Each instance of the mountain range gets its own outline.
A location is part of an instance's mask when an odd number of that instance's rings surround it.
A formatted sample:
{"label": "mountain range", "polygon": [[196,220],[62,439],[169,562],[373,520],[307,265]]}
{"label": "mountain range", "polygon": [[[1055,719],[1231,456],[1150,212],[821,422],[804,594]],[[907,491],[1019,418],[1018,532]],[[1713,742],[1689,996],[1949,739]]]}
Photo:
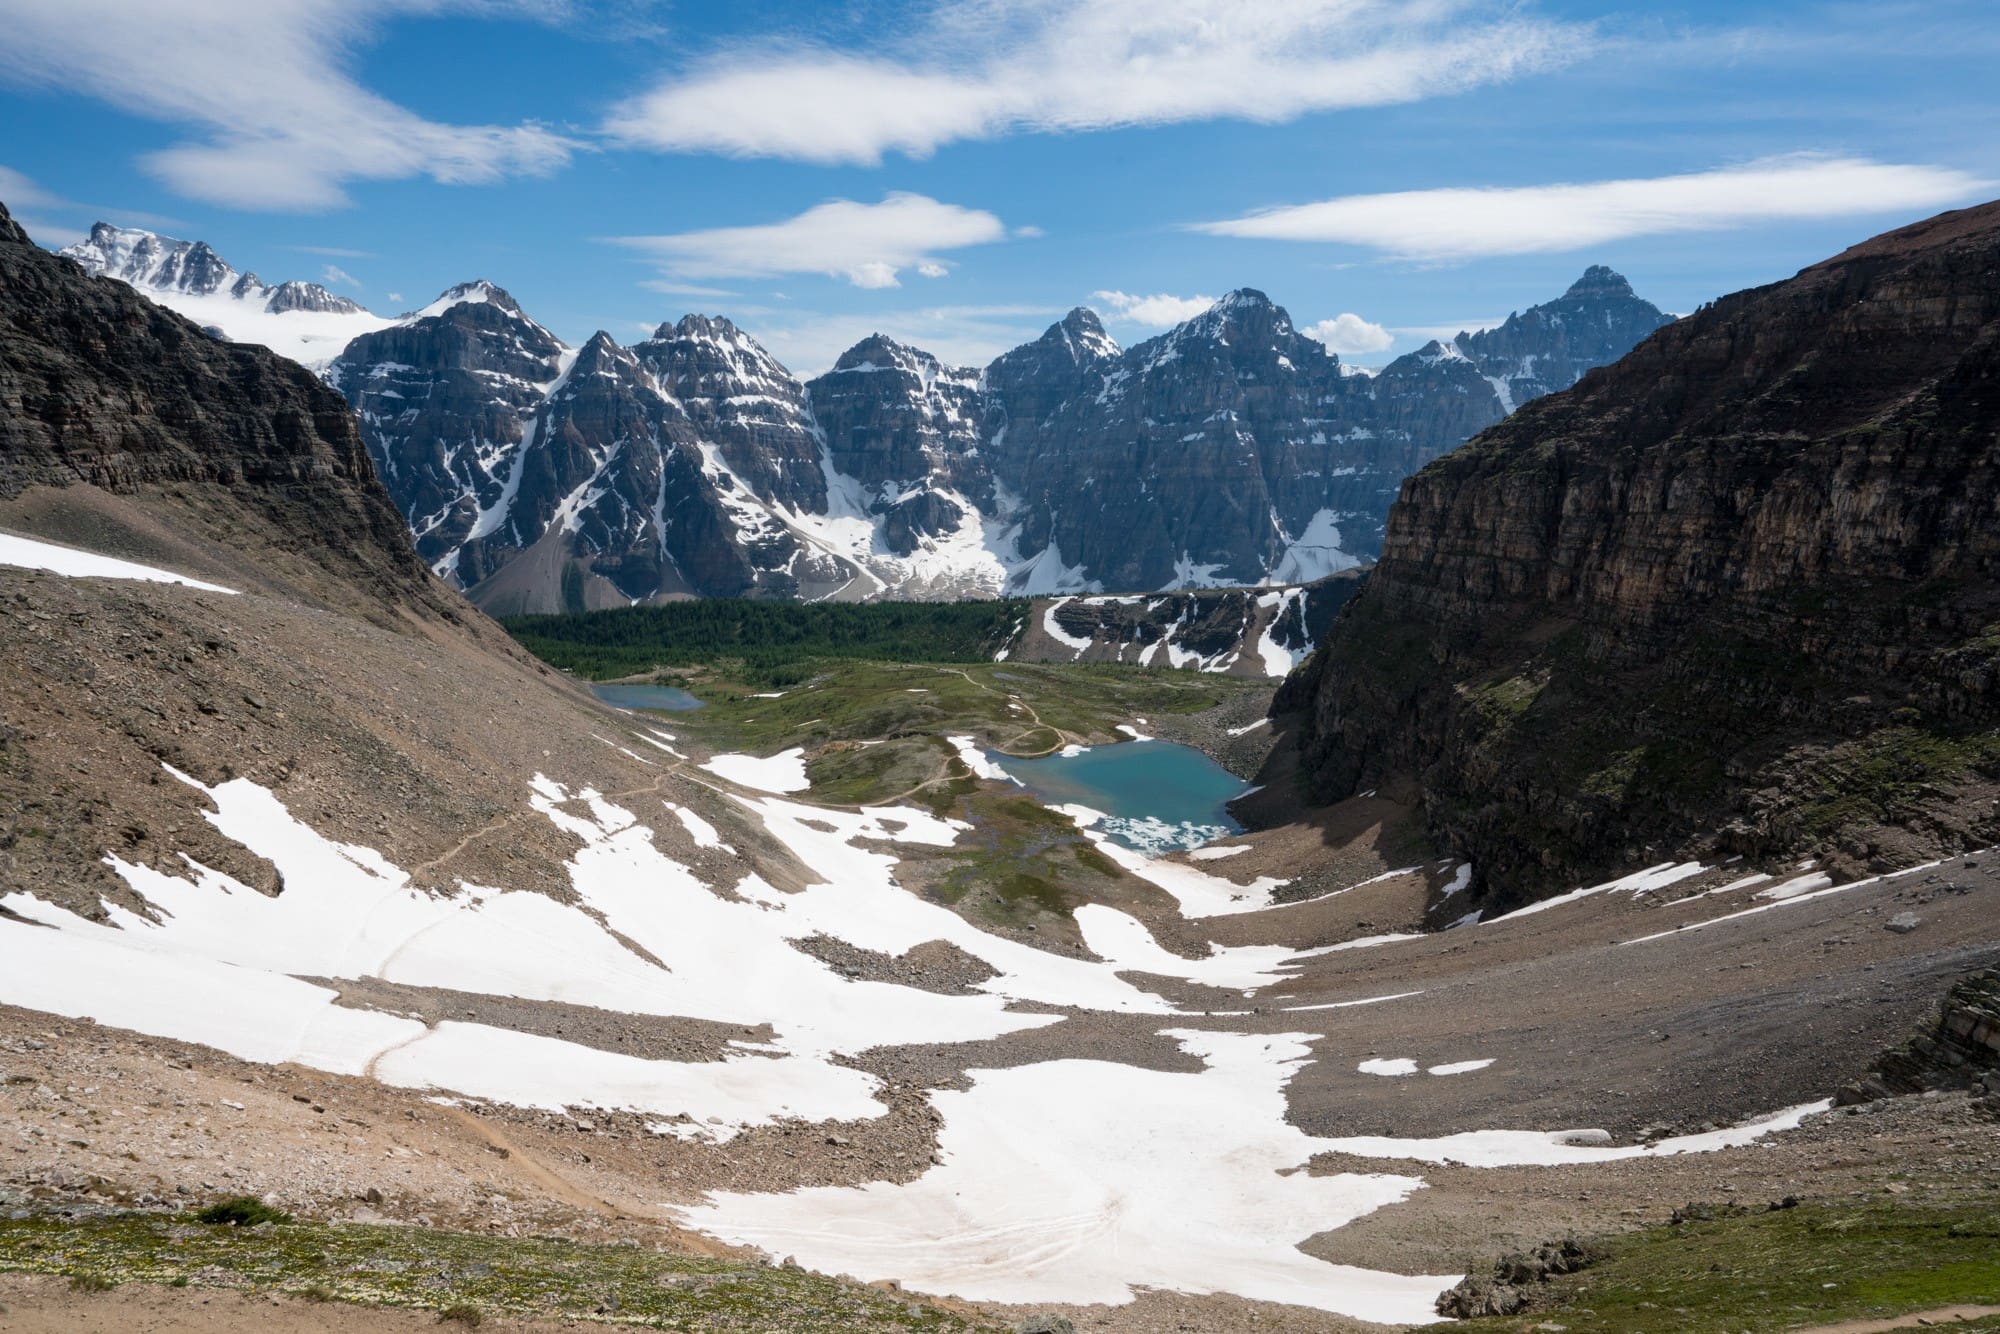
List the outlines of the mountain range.
{"label": "mountain range", "polygon": [[1523,404],[1617,358],[1669,319],[1609,269],[1593,265],[1562,297],[1369,370],[1344,364],[1261,292],[1242,288],[1167,333],[1123,350],[1084,307],[983,368],[957,367],[880,334],[856,344],[822,375],[801,380],[728,319],[691,314],[627,348],[602,332],[571,349],[491,282],[460,284],[420,310],[389,319],[304,282],[270,288],[230,267],[207,246],[102,224],[65,253],[93,273],[115,276],[232,339],[264,342],[318,369],[355,409],[364,439],[426,562],[489,611],[508,613],[609,607],[678,596],[757,595],[812,599],[929,598],[1302,584],[1373,559],[1400,480]]}

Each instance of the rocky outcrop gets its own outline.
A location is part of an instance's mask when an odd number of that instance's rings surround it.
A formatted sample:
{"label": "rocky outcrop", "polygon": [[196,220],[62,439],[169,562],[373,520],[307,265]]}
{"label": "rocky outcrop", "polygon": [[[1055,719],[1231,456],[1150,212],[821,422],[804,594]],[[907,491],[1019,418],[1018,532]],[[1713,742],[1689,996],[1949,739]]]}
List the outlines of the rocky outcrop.
{"label": "rocky outcrop", "polygon": [[1507,1253],[1494,1262],[1487,1273],[1474,1272],[1440,1295],[1435,1306],[1439,1315],[1455,1319],[1513,1315],[1529,1309],[1547,1293],[1550,1280],[1583,1270],[1605,1258],[1601,1246],[1572,1237],[1542,1244],[1531,1250]]}
{"label": "rocky outcrop", "polygon": [[[383,606],[444,606],[412,550],[407,528],[381,488],[346,404],[306,369],[260,348],[224,343],[120,283],[90,277],[75,263],[37,248],[0,206],[0,500],[15,501],[30,492],[85,488],[117,496],[142,496],[159,509],[176,513],[194,533],[246,556],[246,569],[291,582],[294,590],[347,602],[358,587]],[[194,282],[208,262],[199,255],[182,255],[177,270]]]}
{"label": "rocky outcrop", "polygon": [[1380,786],[1417,793],[1438,840],[1475,864],[1486,902],[1504,904],[1675,855],[1767,857],[1810,850],[1836,868],[1884,867],[2000,837],[1991,797],[2000,764],[2000,204],[1890,232],[1779,284],[1731,295],[1659,331],[1621,361],[1529,406],[1403,483],[1378,567],[1317,654],[1281,691],[1280,707],[1301,713],[1305,769],[1322,799]]}
{"label": "rocky outcrop", "polygon": [[1971,1089],[1987,1111],[2000,1115],[2000,969],[1987,968],[1966,975],[1952,986],[1926,1030],[1901,1046],[1884,1053],[1868,1076],[1843,1088],[1835,1097],[1835,1105],[1851,1105],[1893,1096],[1947,1089]]}
{"label": "rocky outcrop", "polygon": [[1193,669],[1242,677],[1282,678],[1311,652],[1340,608],[1360,584],[1359,572],[1349,571],[1306,586],[1261,590],[1224,589],[1179,591],[1137,596],[1073,596],[1036,600],[1010,648],[1010,657],[1028,661],[1104,662]]}

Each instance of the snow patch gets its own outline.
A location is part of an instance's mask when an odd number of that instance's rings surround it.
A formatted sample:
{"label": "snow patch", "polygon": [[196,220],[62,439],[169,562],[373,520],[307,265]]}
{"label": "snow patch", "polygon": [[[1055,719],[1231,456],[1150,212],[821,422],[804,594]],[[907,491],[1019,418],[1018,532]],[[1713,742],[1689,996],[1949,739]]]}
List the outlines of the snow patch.
{"label": "snow patch", "polygon": [[52,543],[0,532],[0,565],[46,571],[67,577],[104,578],[173,583],[205,591],[235,595],[236,590],[157,568]]}
{"label": "snow patch", "polygon": [[699,767],[737,785],[772,794],[788,794],[807,790],[811,786],[804,767],[803,748],[795,747],[767,757],[728,753],[714,756]]}

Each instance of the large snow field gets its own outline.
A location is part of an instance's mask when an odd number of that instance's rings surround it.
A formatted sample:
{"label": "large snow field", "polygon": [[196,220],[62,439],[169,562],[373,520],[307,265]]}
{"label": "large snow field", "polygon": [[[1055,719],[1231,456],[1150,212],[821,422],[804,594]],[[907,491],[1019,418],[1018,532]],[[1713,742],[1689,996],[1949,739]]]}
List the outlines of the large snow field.
{"label": "large snow field", "polygon": [[[1100,904],[1074,914],[1091,957],[1076,957],[999,936],[899,886],[895,874],[907,848],[952,846],[968,826],[915,807],[829,808],[773,793],[724,797],[782,848],[793,892],[780,891],[700,813],[663,801],[658,829],[596,791],[534,776],[527,806],[576,841],[566,869],[575,902],[479,884],[429,894],[374,849],[328,837],[294,817],[274,793],[244,778],[209,786],[168,770],[208,803],[213,827],[276,867],[285,889],[271,898],[190,860],[185,877],[106,857],[146,910],[109,903],[96,923],[18,890],[1,897],[0,1001],[215,1047],[254,1062],[282,1062],[521,1107],[630,1109],[656,1117],[663,1136],[717,1140],[781,1120],[859,1120],[884,1114],[878,1079],[841,1059],[882,1046],[974,1043],[1108,1013],[1194,1019],[1141,980],[1152,975],[1253,996],[1325,953],[1404,939],[1395,935],[1330,947],[1214,946],[1200,959],[1169,952],[1136,916]],[[1414,1176],[1351,1172],[1316,1177],[1298,1169],[1324,1151],[1405,1162],[1559,1165],[1745,1144],[1814,1110],[1800,1107],[1737,1129],[1625,1149],[1596,1132],[1477,1131],[1431,1139],[1309,1137],[1287,1121],[1286,1088],[1344,1007],[1402,1000],[1401,992],[1299,1009],[1319,1031],[1260,1035],[1161,1027],[1204,1067],[1186,1074],[1076,1058],[969,1071],[970,1087],[928,1095],[941,1120],[941,1163],[914,1180],[766,1195],[722,1193],[684,1211],[692,1226],[827,1270],[992,1301],[1125,1302],[1141,1287],[1239,1295],[1386,1321],[1423,1321],[1452,1275],[1406,1276],[1325,1264],[1297,1250],[1307,1238],[1403,1200],[1423,1183]],[[335,990],[307,979],[364,979],[771,1029],[770,1042],[729,1042],[719,1061],[654,1061],[477,1022],[438,1022],[338,1005]],[[893,956],[940,939],[983,961],[995,975],[962,994],[845,978],[794,943],[820,935]],[[1279,882],[1262,877],[1248,886],[1099,840],[1098,847],[1173,896],[1187,918],[1255,911]],[[733,756],[739,786],[784,786],[773,762]],[[1678,866],[1613,883],[1622,889],[1678,878]],[[1461,1061],[1432,1073],[1470,1073],[1484,1061]]]}
{"label": "large snow field", "polygon": [[977,1300],[1120,1304],[1139,1287],[1234,1295],[1319,1308],[1379,1322],[1435,1321],[1432,1302],[1458,1275],[1400,1275],[1323,1263],[1298,1250],[1299,1241],[1404,1200],[1423,1184],[1415,1177],[1368,1173],[1312,1176],[1299,1169],[1327,1145],[1285,1121],[1285,1085],[1308,1058],[1310,1034],[1255,1035],[1164,1029],[1206,1065],[1200,1074],[1165,1073],[1094,1060],[1051,1061],[1012,1069],[971,1071],[972,1088],[931,1094],[943,1121],[940,1165],[912,1183],[807,1189],[789,1194],[713,1194],[708,1205],[684,1212],[689,1224],[724,1239],[796,1258],[815,1269]]}

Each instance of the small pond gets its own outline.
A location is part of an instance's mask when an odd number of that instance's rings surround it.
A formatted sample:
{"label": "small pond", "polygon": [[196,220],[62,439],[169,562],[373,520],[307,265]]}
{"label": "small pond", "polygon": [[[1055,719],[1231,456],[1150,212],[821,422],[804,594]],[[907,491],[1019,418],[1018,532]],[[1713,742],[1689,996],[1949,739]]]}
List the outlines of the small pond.
{"label": "small pond", "polygon": [[1194,847],[1243,830],[1226,809],[1227,803],[1249,791],[1249,786],[1193,747],[1147,739],[1093,747],[1076,754],[1022,760],[993,753],[990,757],[1046,805],[1077,804],[1103,812],[1107,818],[1099,828],[1125,845],[1152,855]]}
{"label": "small pond", "polygon": [[593,683],[590,688],[599,699],[616,707],[628,709],[685,712],[703,707],[703,701],[680,687],[642,684],[613,684]]}

